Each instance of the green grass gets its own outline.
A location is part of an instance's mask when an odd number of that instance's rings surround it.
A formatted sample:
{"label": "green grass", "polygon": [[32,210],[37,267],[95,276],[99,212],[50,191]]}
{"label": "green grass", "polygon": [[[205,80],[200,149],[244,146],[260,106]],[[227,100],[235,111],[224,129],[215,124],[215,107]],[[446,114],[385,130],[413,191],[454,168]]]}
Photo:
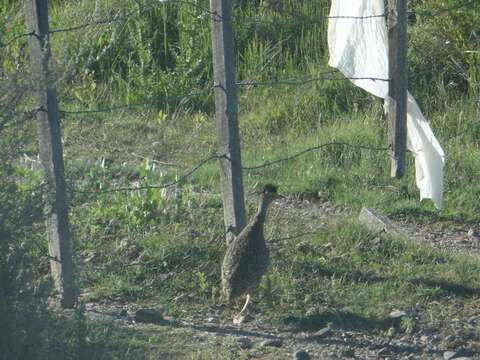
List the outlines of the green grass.
{"label": "green grass", "polygon": [[[404,332],[420,325],[473,315],[480,290],[478,257],[451,253],[369,232],[354,220],[362,206],[374,207],[395,220],[438,228],[465,229],[480,224],[478,176],[480,172],[478,85],[478,57],[459,51],[479,47],[462,24],[472,21],[471,15],[462,20],[445,19],[454,47],[438,47],[437,29],[444,29],[440,19],[422,20],[411,28],[410,68],[412,72],[411,87],[447,155],[445,171],[445,209],[438,211],[428,199],[421,202],[414,181],[414,161],[408,154],[406,175],[401,181],[389,178],[389,153],[330,145],[278,164],[243,172],[249,215],[256,209],[254,192],[267,182],[278,184],[283,195],[316,194],[329,199],[334,206],[347,206],[347,216],[328,221],[297,208],[274,207],[265,231],[271,247],[272,264],[253,301],[252,311],[260,320],[299,330],[315,330],[325,326],[377,334],[387,333],[391,324],[387,314],[396,309],[413,308],[419,316],[399,324]],[[138,305],[164,304],[166,314],[178,319],[196,312],[207,314],[222,308],[222,316],[229,319],[235,310],[220,295],[220,266],[225,249],[218,166],[214,159],[179,184],[177,192],[157,189],[94,194],[70,193],[71,217],[79,284],[88,301],[110,302],[121,296]],[[124,22],[53,35],[53,49],[62,110],[95,109],[184,94],[210,85],[211,70],[209,20],[196,8],[151,5]],[[67,182],[78,190],[95,191],[121,186],[163,185],[175,180],[216,152],[216,127],[212,93],[180,102],[126,108],[109,113],[65,115],[62,125]],[[241,87],[238,94],[243,166],[249,167],[289,157],[306,149],[334,141],[374,147],[387,147],[387,124],[380,102],[345,81],[321,81],[296,87]],[[245,23],[252,18],[280,21],[294,21],[327,15],[328,3],[290,0],[280,3],[260,1],[260,10],[250,3],[236,2],[235,23],[238,79],[245,81],[308,80],[326,70],[326,22],[296,26]],[[67,345],[64,358],[166,358],[179,359],[239,358],[234,347],[194,343],[186,333],[171,333],[168,327],[141,333],[86,321],[79,312],[74,320],[57,316],[38,304],[25,313],[27,321],[16,324],[15,331],[55,338],[51,329],[66,328],[51,346]],[[30,275],[36,283],[43,283],[49,266],[41,257],[46,251],[39,193],[20,192],[42,182],[39,165],[22,160],[23,153],[34,159],[37,153],[34,130],[29,124],[10,126],[7,110],[1,116],[0,160],[9,186],[1,186],[2,212],[0,225],[11,228],[12,247],[20,249],[36,261]],[[51,29],[64,28],[111,15],[109,7],[128,12],[136,2],[84,0],[74,4],[51,1]],[[7,11],[0,4],[2,42],[24,31],[19,4],[7,1]],[[7,76],[27,65],[25,39],[20,39],[0,54]],[[14,78],[4,82],[10,94],[27,80]],[[26,92],[15,110],[31,109],[31,95]],[[430,6],[428,1],[411,5],[424,10]],[[0,311],[15,313],[3,304],[0,293]],[[28,278],[17,286],[32,290]],[[435,73],[417,76],[430,68]],[[34,344],[38,336],[25,337]],[[94,259],[85,262],[87,253]],[[26,216],[18,216],[24,207]]]}
{"label": "green grass", "polygon": [[[391,311],[408,307],[430,309],[430,303],[447,299],[471,302],[480,292],[478,270],[480,266],[478,259],[464,255],[450,254],[418,244],[408,244],[399,239],[387,238],[367,231],[354,220],[341,220],[325,227],[311,219],[299,219],[294,212],[280,209],[275,210],[284,221],[279,224],[272,217],[267,228],[268,239],[287,237],[302,232],[306,226],[312,227],[318,234],[282,241],[273,241],[271,245],[273,261],[268,277],[262,284],[252,310],[256,313],[272,316],[280,322],[293,317],[298,320],[298,327],[319,328],[332,321],[336,326],[373,331],[385,330],[388,325],[387,316]],[[185,199],[175,203],[163,202],[155,212],[168,208],[170,213],[178,211],[179,220],[170,219],[163,222],[161,214],[151,222],[143,218],[139,228],[114,229],[103,226],[96,231],[84,235],[77,229],[82,246],[102,252],[93,265],[107,264],[107,269],[86,271],[85,287],[91,291],[90,299],[112,299],[120,295],[128,296],[132,301],[172,304],[175,297],[188,295],[188,302],[167,306],[167,312],[179,315],[182,309],[188,310],[215,307],[225,303],[219,291],[221,261],[224,250],[221,220],[217,213],[221,212],[219,198],[213,198],[197,206]],[[142,250],[132,259],[128,251],[117,251],[119,238],[126,236]],[[111,224],[121,226],[125,221],[110,214],[108,218]],[[300,251],[299,242],[306,242],[308,251]],[[144,265],[128,267],[140,258]],[[306,314],[306,309],[317,308],[318,312]],[[92,226],[83,225],[78,228],[94,230]],[[113,205],[111,196],[108,201]]]}
{"label": "green grass", "polygon": [[[294,211],[280,208],[275,210],[267,226],[267,237],[271,239],[272,265],[254,299],[252,312],[262,319],[268,318],[276,325],[305,330],[315,330],[327,326],[370,333],[387,334],[391,325],[388,314],[395,309],[413,308],[420,316],[400,323],[402,331],[412,331],[422,324],[443,321],[470,313],[480,292],[479,261],[476,257],[442,251],[369,232],[354,220],[344,219],[327,224]],[[82,283],[91,300],[110,301],[121,295],[141,304],[167,304],[166,313],[179,319],[193,311],[210,312],[226,304],[220,293],[220,265],[224,251],[222,214],[217,163],[213,160],[193,174],[180,188],[182,193],[168,197],[160,190],[98,195],[92,199],[77,197],[72,215],[77,249],[94,249],[99,255],[94,262],[86,265]],[[332,146],[303,155],[291,161],[244,173],[249,213],[253,212],[255,204],[250,193],[266,182],[278,183],[283,195],[314,192],[350,207],[354,216],[362,206],[373,206],[396,220],[439,227],[460,228],[478,224],[477,187],[474,180],[478,168],[479,147],[468,134],[463,142],[453,139],[444,143],[447,153],[445,209],[441,211],[435,209],[430,201],[420,202],[414,183],[413,160],[409,156],[407,176],[400,181],[389,178],[389,159],[386,153]],[[378,147],[386,146],[386,129],[378,103],[372,103],[371,108],[349,115],[341,115],[316,127],[291,129],[260,132],[257,127],[265,125],[256,119],[255,106],[241,114],[243,138],[243,162],[247,167],[289,156],[307,148],[334,141]],[[123,184],[159,184],[185,173],[215,149],[215,125],[211,115],[203,115],[200,127],[190,120],[197,115],[185,113],[181,124],[165,122],[160,135],[179,166],[166,169],[148,167],[147,162],[130,157],[128,166],[119,166],[117,160],[103,169],[94,163],[92,181],[108,187],[115,178]],[[128,148],[154,159],[148,143],[142,143],[143,132],[132,131],[137,120],[126,115],[124,127],[109,127],[108,133],[121,143],[124,137]],[[137,258],[117,250],[121,241],[126,238],[141,249]],[[196,346],[186,351],[185,356],[212,357],[214,348]],[[158,348],[151,347],[148,340],[137,341],[140,353],[157,355]],[[282,241],[274,241],[300,233],[309,228],[319,234]],[[198,130],[194,141],[183,141],[178,133]],[[435,113],[429,115],[433,123],[453,114]],[[470,121],[459,119],[455,132],[463,131]],[[142,122],[150,126],[151,134],[157,131],[146,113]],[[307,253],[299,250],[299,242],[308,242]],[[131,179],[119,170],[126,168],[135,174]],[[222,315],[229,319],[234,310],[230,306]],[[107,148],[96,155],[111,156]],[[154,342],[162,343],[162,338],[155,338]],[[257,102],[256,97],[245,101]]]}

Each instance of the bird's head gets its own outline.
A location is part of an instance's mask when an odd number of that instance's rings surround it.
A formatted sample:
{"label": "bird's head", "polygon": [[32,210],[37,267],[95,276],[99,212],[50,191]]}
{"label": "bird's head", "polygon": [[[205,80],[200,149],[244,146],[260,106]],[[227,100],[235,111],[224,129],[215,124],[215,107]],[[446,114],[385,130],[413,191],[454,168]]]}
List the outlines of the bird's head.
{"label": "bird's head", "polygon": [[270,184],[266,184],[263,189],[262,194],[263,197],[267,200],[272,201],[276,199],[282,198],[282,196],[281,195],[277,193],[278,189],[278,187],[274,185]]}

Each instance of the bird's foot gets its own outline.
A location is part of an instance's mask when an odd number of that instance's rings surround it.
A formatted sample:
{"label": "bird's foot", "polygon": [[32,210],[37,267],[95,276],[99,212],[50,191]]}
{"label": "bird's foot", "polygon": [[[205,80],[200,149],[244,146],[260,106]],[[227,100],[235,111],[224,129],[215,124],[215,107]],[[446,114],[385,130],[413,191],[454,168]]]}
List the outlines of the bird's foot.
{"label": "bird's foot", "polygon": [[235,324],[240,324],[246,321],[247,314],[247,306],[249,305],[251,296],[248,292],[247,296],[246,301],[244,305],[239,314],[238,314],[234,317],[233,322]]}
{"label": "bird's foot", "polygon": [[243,323],[245,320],[246,316],[244,314],[240,313],[236,315],[235,315],[233,319],[233,323],[237,325]]}
{"label": "bird's foot", "polygon": [[239,325],[240,324],[252,321],[253,319],[254,321],[254,317],[246,313],[240,313],[236,315],[235,315],[233,319],[233,324]]}

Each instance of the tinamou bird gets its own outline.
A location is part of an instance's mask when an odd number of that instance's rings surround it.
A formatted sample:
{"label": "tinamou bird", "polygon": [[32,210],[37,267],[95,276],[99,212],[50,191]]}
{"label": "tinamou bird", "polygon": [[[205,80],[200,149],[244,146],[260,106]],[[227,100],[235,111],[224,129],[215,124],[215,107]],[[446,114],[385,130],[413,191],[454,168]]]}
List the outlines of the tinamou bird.
{"label": "tinamou bird", "polygon": [[269,264],[269,253],[263,233],[263,228],[269,204],[274,200],[280,197],[277,193],[277,187],[269,184],[265,186],[261,194],[257,212],[251,221],[228,245],[222,266],[222,289],[227,300],[235,299],[246,293],[247,296],[245,304],[240,312],[234,319],[235,324],[243,321],[245,312],[250,301],[251,294],[258,286],[262,277],[267,271]]}

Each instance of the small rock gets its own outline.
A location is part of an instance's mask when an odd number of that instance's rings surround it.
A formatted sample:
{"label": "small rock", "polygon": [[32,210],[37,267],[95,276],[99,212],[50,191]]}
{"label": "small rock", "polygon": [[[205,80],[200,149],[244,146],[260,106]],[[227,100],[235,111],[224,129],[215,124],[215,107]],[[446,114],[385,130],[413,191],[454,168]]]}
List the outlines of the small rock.
{"label": "small rock", "polygon": [[246,337],[241,337],[243,338],[239,338],[238,341],[240,348],[244,349],[248,349],[252,348],[253,344],[253,341],[250,339]]}
{"label": "small rock", "polygon": [[260,345],[262,347],[280,347],[283,345],[283,341],[281,338],[277,338],[275,339],[271,339],[263,341]]}
{"label": "small rock", "polygon": [[345,358],[350,358],[355,357],[355,353],[353,349],[351,348],[346,348],[346,349],[342,351],[342,356]]}
{"label": "small rock", "polygon": [[327,327],[328,328],[324,328],[316,332],[312,335],[313,338],[317,338],[318,339],[323,338],[330,334],[331,333],[331,329]]}
{"label": "small rock", "polygon": [[149,308],[143,308],[136,311],[134,319],[135,322],[152,323],[157,323],[163,320],[163,318],[161,312],[155,309]]}
{"label": "small rock", "polygon": [[206,319],[206,322],[209,323],[218,323],[219,321],[218,317],[210,317]]}
{"label": "small rock", "polygon": [[128,315],[128,311],[126,309],[122,309],[119,314],[120,317],[124,317]]}
{"label": "small rock", "polygon": [[310,360],[310,355],[304,350],[298,350],[294,352],[293,357],[294,359],[301,360]]}
{"label": "small rock", "polygon": [[443,354],[443,359],[448,360],[455,359],[458,354],[458,352],[452,351],[445,351]]}

